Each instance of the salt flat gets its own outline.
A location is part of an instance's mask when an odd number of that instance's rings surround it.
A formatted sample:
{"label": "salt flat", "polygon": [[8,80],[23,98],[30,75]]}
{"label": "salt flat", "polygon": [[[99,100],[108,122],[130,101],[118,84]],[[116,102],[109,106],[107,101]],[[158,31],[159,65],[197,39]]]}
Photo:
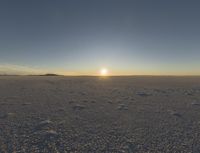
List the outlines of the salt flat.
{"label": "salt flat", "polygon": [[132,153],[136,152],[141,153],[200,153],[200,77],[144,77],[140,76],[134,77],[83,77],[43,76],[0,76],[0,152],[5,153],[17,152],[24,153],[32,152],[63,153]]}

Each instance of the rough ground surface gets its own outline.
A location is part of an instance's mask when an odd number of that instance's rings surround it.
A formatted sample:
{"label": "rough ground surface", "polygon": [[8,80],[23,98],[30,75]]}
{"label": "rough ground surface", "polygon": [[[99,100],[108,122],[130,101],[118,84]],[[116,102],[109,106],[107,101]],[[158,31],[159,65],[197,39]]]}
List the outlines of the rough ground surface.
{"label": "rough ground surface", "polygon": [[48,76],[43,77],[41,76],[0,76],[0,152],[3,153],[35,153],[39,152],[54,153],[131,153],[137,152],[142,153],[200,153],[200,77],[110,77],[106,78],[92,77],[62,77],[56,76],[52,77]]}

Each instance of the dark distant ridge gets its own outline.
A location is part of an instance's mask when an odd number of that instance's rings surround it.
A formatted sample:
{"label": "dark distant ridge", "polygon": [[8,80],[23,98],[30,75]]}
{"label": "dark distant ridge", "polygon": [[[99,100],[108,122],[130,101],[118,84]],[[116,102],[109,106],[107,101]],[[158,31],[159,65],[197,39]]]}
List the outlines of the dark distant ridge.
{"label": "dark distant ridge", "polygon": [[48,74],[38,75],[41,76],[61,76],[61,75],[50,73],[46,73]]}
{"label": "dark distant ridge", "polygon": [[62,75],[50,73],[46,74],[31,74],[27,75],[21,74],[0,74],[0,76],[64,76]]}

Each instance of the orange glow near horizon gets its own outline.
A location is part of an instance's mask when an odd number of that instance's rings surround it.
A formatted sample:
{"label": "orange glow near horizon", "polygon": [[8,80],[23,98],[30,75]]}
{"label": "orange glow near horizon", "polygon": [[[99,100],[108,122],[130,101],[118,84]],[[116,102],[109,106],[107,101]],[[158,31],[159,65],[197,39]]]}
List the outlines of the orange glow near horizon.
{"label": "orange glow near horizon", "polygon": [[108,70],[106,68],[102,68],[100,71],[100,75],[103,76],[107,76],[108,74]]}

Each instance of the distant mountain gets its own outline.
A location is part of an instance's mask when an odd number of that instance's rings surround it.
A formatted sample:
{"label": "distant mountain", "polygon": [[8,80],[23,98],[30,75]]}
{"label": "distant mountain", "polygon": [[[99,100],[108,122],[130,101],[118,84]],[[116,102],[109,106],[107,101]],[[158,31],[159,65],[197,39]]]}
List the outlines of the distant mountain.
{"label": "distant mountain", "polygon": [[49,74],[39,75],[40,76],[59,76],[61,75],[55,74],[47,73]]}

